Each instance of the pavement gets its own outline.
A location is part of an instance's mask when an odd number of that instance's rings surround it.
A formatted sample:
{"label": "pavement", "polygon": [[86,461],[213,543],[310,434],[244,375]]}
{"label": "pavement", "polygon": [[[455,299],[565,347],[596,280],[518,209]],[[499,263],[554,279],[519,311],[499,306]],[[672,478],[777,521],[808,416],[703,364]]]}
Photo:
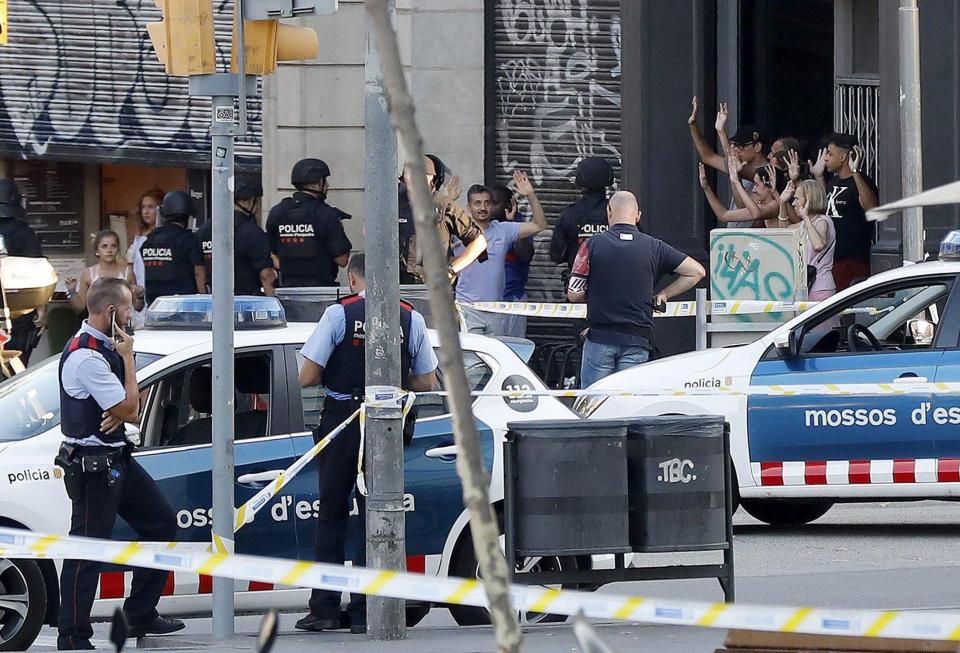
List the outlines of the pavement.
{"label": "pavement", "polygon": [[[836,506],[817,522],[799,528],[773,529],[740,512],[735,519],[736,586],[738,602],[852,608],[960,610],[960,583],[948,581],[960,577],[960,549],[956,546],[960,523],[960,503],[931,502],[848,504]],[[377,642],[345,632],[299,633],[292,626],[300,614],[282,614],[274,653],[387,653],[476,653],[496,650],[491,627],[457,627],[446,610],[436,608],[417,626],[408,630],[405,641]],[[723,642],[724,632],[717,630],[622,623],[598,623],[597,630],[616,652],[712,652]],[[210,619],[189,619],[185,630],[170,637],[141,640],[156,650],[253,651],[260,617],[238,617],[236,624],[237,637],[227,642],[212,642]],[[708,601],[723,600],[716,580],[675,580],[608,585],[598,591]],[[524,651],[531,653],[579,651],[569,624],[541,624],[524,626]],[[647,564],[696,563],[715,560],[715,554],[659,554],[647,557]],[[55,630],[46,627],[31,651],[55,650]],[[108,624],[95,624],[95,645],[100,649],[111,649],[107,640]]]}

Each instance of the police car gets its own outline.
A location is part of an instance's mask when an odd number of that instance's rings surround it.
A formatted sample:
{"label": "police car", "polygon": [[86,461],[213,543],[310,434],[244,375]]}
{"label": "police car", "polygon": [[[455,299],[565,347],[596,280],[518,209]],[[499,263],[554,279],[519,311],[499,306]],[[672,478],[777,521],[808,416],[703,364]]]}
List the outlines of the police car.
{"label": "police car", "polygon": [[[960,496],[960,395],[925,393],[850,395],[837,392],[813,395],[714,395],[708,396],[580,397],[573,408],[583,417],[600,418],[640,415],[716,414],[725,416],[730,425],[731,449],[741,504],[753,517],[773,525],[799,525],[820,518],[836,502],[949,498]],[[660,388],[696,389],[727,388],[746,391],[749,386],[805,384],[888,384],[889,390],[910,382],[960,381],[960,257],[956,257],[960,232],[953,232],[941,248],[941,260],[902,267],[878,274],[822,302],[748,345],[689,353],[655,361],[610,376],[594,384],[593,388],[636,390]]]}
{"label": "police car", "polygon": [[[151,307],[148,328],[136,333],[134,350],[141,397],[140,446],[134,455],[155,480],[176,512],[179,541],[209,543],[211,520],[211,346],[209,296],[161,298]],[[235,504],[240,506],[314,445],[310,428],[318,423],[323,398],[321,389],[298,386],[298,353],[315,324],[285,322],[283,310],[273,298],[237,298],[235,357],[236,399]],[[58,357],[51,358],[0,385],[0,525],[53,533],[68,532],[70,508],[59,469],[52,464],[62,438],[59,428]],[[405,450],[408,570],[437,575],[475,576],[477,566],[467,530],[468,520],[455,467],[457,453],[445,397],[424,395],[417,398],[419,413],[414,439]],[[311,464],[236,535],[237,552],[309,560],[314,557],[318,486],[315,468]],[[52,560],[0,560],[0,650],[26,650],[44,623],[54,623],[58,599],[58,574]],[[466,374],[473,390],[546,389],[525,364],[534,346],[528,341],[505,341],[466,334],[461,336]],[[500,446],[508,421],[577,418],[564,405],[550,397],[518,398],[478,397],[473,405],[488,467],[493,469],[491,499],[499,505],[503,497]],[[159,608],[167,614],[188,615],[210,612],[211,578],[179,573],[171,575]],[[307,591],[245,581],[237,590],[237,610],[261,611],[266,607],[306,611]],[[116,568],[102,572],[93,617],[108,617],[130,589],[131,572]],[[483,620],[484,613],[474,607],[450,608],[458,622],[473,623]],[[119,521],[113,539],[132,540],[134,532]],[[524,561],[527,567],[566,564],[559,560]],[[421,606],[408,617],[416,622],[430,606]],[[353,518],[351,546],[361,546]]]}

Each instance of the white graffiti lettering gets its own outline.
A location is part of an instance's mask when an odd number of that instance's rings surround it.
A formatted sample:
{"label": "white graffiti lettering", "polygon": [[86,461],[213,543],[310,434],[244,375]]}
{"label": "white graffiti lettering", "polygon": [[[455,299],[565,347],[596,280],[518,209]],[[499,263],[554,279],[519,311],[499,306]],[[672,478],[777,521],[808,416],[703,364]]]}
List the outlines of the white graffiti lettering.
{"label": "white graffiti lettering", "polygon": [[660,474],[658,477],[658,481],[666,483],[678,483],[687,484],[697,479],[696,475],[691,473],[695,466],[692,460],[675,458],[659,463]]}

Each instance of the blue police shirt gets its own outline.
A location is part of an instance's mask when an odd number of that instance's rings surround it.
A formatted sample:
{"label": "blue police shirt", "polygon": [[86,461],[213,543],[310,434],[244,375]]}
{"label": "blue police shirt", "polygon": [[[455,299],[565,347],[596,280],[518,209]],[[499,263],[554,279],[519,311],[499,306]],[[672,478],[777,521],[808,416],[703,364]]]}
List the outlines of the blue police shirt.
{"label": "blue police shirt", "polygon": [[[117,379],[103,355],[91,349],[81,348],[69,355],[63,365],[61,380],[62,386],[67,395],[76,399],[86,399],[92,396],[104,411],[124,401],[126,397],[126,391],[123,384]],[[64,437],[65,441],[72,444],[88,446],[104,446],[123,447],[125,442],[104,442],[92,435],[81,439]],[[106,348],[115,349],[111,338],[90,325],[85,319],[77,335],[88,334],[103,342]]]}
{"label": "blue police shirt", "polygon": [[[345,336],[346,322],[343,306],[336,302],[326,308],[315,329],[299,353],[321,367],[325,367],[336,346],[342,342]],[[438,360],[428,339],[426,326],[423,316],[414,309],[411,316],[410,332],[408,336],[412,371],[413,376],[425,374],[437,368]],[[343,401],[352,399],[351,395],[326,390],[327,397]],[[364,296],[364,291],[359,295]]]}

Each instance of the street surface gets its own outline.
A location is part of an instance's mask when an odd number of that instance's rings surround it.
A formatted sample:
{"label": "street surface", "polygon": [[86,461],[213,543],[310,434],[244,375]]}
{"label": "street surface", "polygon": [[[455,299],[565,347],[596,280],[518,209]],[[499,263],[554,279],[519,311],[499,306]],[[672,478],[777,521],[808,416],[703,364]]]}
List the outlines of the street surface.
{"label": "street surface", "polygon": [[[741,511],[735,519],[737,595],[739,602],[861,608],[904,609],[960,609],[960,549],[956,546],[960,525],[960,503],[932,502],[853,504],[837,506],[815,523],[799,528],[775,530],[754,520]],[[281,614],[280,636],[274,649],[275,653],[379,652],[404,653],[470,653],[496,650],[490,627],[458,628],[446,610],[436,609],[408,633],[405,642],[378,643],[345,632],[305,634],[292,629],[299,614]],[[709,653],[722,643],[724,632],[703,629],[627,624],[599,624],[600,634],[618,651],[694,652]],[[186,630],[156,643],[167,649],[222,651],[252,650],[259,617],[242,617],[237,620],[238,638],[224,644],[210,645],[210,619],[188,619]],[[600,591],[715,601],[723,598],[716,580],[682,580],[623,584],[605,587]],[[532,653],[577,651],[569,624],[525,626],[525,650]],[[55,630],[45,627],[32,651],[55,650]],[[96,624],[95,647],[109,650],[108,624]],[[686,563],[704,561],[703,553],[685,559]],[[671,554],[667,561],[680,561]]]}

